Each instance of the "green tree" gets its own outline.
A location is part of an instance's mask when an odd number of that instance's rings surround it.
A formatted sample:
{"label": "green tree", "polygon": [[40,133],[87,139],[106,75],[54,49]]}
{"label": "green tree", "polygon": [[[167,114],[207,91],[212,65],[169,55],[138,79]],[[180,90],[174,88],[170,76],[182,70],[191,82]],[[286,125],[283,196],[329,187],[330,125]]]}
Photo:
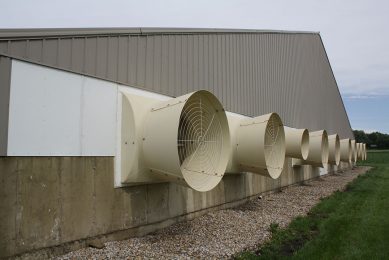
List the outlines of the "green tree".
{"label": "green tree", "polygon": [[378,132],[366,133],[362,130],[353,130],[356,142],[358,143],[362,142],[367,144],[367,148],[373,146],[374,148],[381,149],[389,149],[389,135],[387,134],[382,133]]}

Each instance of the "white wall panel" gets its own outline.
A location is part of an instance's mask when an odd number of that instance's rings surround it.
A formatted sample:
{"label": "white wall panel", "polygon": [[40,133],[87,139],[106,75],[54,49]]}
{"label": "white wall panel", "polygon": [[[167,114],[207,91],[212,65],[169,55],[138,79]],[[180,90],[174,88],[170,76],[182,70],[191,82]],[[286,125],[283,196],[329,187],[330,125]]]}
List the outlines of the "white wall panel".
{"label": "white wall panel", "polygon": [[109,156],[115,154],[116,130],[116,118],[117,96],[117,84],[87,77],[84,78],[82,106],[81,111],[82,111],[81,118],[82,125],[81,138],[82,142],[81,149],[81,155],[104,155]]}
{"label": "white wall panel", "polygon": [[13,60],[11,78],[10,110],[9,114],[8,149],[7,154],[11,156],[51,156],[55,155],[62,156],[97,156],[114,155],[115,149],[116,115],[116,106],[117,88],[116,84],[79,75],[19,61]]}

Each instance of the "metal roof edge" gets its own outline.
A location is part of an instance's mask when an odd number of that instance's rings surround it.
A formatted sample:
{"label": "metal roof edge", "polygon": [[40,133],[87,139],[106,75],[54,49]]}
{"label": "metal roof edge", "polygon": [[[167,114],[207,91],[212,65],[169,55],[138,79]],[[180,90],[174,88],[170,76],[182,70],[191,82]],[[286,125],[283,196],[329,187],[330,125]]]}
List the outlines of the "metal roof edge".
{"label": "metal roof edge", "polygon": [[118,35],[122,34],[126,35],[130,34],[139,35],[168,34],[217,34],[221,33],[242,34],[258,34],[262,33],[267,34],[319,34],[319,32],[307,31],[297,31],[275,30],[238,29],[204,28],[173,28],[151,27],[124,28],[116,27],[114,28],[26,28],[4,29],[0,29],[0,39],[30,38],[55,37],[72,37],[93,36]]}
{"label": "metal roof edge", "polygon": [[186,34],[191,33],[195,34],[200,33],[211,33],[209,34],[216,33],[270,33],[279,34],[277,33],[284,34],[317,34],[320,32],[306,31],[295,31],[279,30],[261,29],[263,30],[255,29],[245,29],[223,28],[169,28],[149,27],[140,28],[143,34],[158,34],[169,33]]}

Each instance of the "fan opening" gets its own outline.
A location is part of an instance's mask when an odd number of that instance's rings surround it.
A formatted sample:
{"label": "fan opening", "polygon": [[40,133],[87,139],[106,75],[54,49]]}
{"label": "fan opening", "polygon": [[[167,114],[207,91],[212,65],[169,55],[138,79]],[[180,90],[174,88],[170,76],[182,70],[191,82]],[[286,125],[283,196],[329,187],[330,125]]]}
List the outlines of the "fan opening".
{"label": "fan opening", "polygon": [[308,156],[309,152],[309,134],[308,130],[305,129],[303,132],[302,136],[301,145],[301,155],[303,160],[306,160]]}

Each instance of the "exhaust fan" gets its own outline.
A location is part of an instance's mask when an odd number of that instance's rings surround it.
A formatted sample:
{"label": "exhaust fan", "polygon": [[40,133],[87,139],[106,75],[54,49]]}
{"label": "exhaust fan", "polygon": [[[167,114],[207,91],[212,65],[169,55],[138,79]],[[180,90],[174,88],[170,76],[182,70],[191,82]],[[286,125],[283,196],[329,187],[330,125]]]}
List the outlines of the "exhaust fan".
{"label": "exhaust fan", "polygon": [[324,130],[318,130],[320,131],[310,132],[309,135],[309,152],[308,156],[306,160],[297,159],[293,159],[292,163],[294,167],[295,166],[307,165],[311,165],[319,167],[324,167],[328,162],[329,151],[328,146],[328,136],[326,131]]}
{"label": "exhaust fan", "polygon": [[366,144],[364,143],[360,143],[360,154],[358,158],[361,160],[366,160]]}
{"label": "exhaust fan", "polygon": [[213,94],[207,91],[202,90],[165,101],[157,101],[152,98],[123,93],[122,106],[121,168],[121,182],[130,185],[153,182],[172,181],[188,186],[198,191],[209,191],[219,183],[225,172],[228,162],[230,142],[229,130],[225,112],[221,104]]}
{"label": "exhaust fan", "polygon": [[230,161],[227,170],[228,173],[233,173],[250,172],[262,175],[276,179],[281,175],[283,169],[285,158],[285,136],[283,124],[278,114],[274,113],[252,118],[245,118],[230,114],[227,117],[229,123],[231,136],[231,141],[232,147],[230,153]]}
{"label": "exhaust fan", "polygon": [[360,152],[359,156],[358,156],[360,160],[365,160],[365,144],[363,143],[359,143],[360,145]]}
{"label": "exhaust fan", "polygon": [[366,160],[367,158],[367,154],[366,143],[363,143],[363,156],[364,154],[363,160]]}
{"label": "exhaust fan", "polygon": [[352,162],[354,162],[354,164],[357,160],[357,151],[356,142],[355,140],[351,140],[351,144],[352,156]]}
{"label": "exhaust fan", "polygon": [[309,133],[307,129],[298,129],[287,127],[285,125],[284,129],[285,133],[286,151],[286,156],[288,157],[301,159],[306,160],[308,156],[309,152]]}
{"label": "exhaust fan", "polygon": [[337,134],[332,135],[328,136],[329,150],[329,154],[328,163],[331,164],[338,166],[340,162],[340,142],[339,135]]}
{"label": "exhaust fan", "polygon": [[356,143],[357,151],[357,160],[361,160],[362,158],[362,152],[363,154],[362,147],[362,143]]}
{"label": "exhaust fan", "polygon": [[351,163],[352,157],[352,155],[351,140],[347,138],[345,139],[341,139],[340,142],[340,160],[343,162]]}

